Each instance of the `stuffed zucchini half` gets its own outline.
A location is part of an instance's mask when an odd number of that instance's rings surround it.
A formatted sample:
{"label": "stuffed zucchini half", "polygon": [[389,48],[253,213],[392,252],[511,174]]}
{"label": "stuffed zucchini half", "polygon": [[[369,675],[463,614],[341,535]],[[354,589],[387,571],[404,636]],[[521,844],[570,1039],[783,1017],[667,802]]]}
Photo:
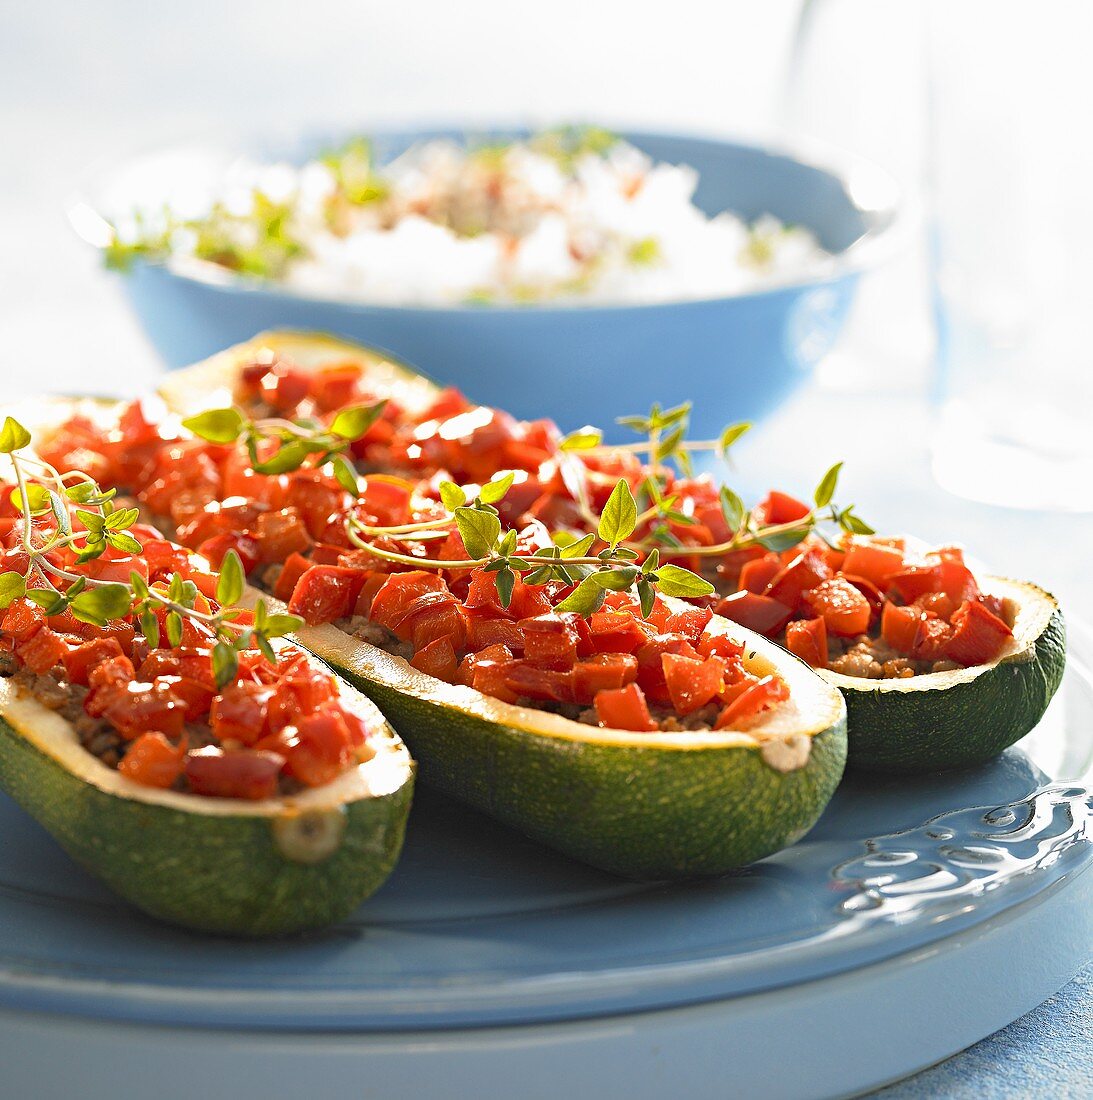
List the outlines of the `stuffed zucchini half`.
{"label": "stuffed zucchini half", "polygon": [[154,917],[191,929],[232,935],[263,936],[317,929],[346,917],[387,879],[399,856],[411,799],[414,769],[408,752],[371,703],[346,685],[340,688],[340,701],[370,727],[373,756],[328,783],[293,794],[253,800],[159,789],[130,779],[84,748],[74,723],[47,706],[12,678],[0,679],[0,787],[42,825],[75,861],[130,903]]}
{"label": "stuffed zucchini half", "polygon": [[163,536],[90,475],[71,466],[60,472],[30,448],[32,433],[10,415],[0,427],[0,455],[8,468],[0,494],[18,512],[0,524],[0,787],[46,828],[75,860],[128,901],[155,917],[193,929],[240,935],[280,934],[318,928],[347,916],[386,879],[399,856],[410,804],[415,766],[377,707],[284,637],[300,620],[276,613],[246,588],[240,558],[227,554],[218,568]]}

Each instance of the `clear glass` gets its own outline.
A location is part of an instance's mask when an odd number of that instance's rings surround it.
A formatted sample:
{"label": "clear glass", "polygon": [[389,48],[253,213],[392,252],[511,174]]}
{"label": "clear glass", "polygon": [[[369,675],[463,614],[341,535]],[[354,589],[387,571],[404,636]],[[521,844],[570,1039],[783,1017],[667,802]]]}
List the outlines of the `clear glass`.
{"label": "clear glass", "polygon": [[1009,0],[937,0],[929,9],[930,155],[936,305],[939,342],[939,416],[933,452],[934,475],[947,489],[976,501],[1048,510],[1093,511],[1093,349],[1090,337],[1093,241],[1093,142],[1089,138],[1089,115],[1093,100],[1093,73],[1088,48],[1093,12],[1085,5],[1052,1],[1035,5]]}

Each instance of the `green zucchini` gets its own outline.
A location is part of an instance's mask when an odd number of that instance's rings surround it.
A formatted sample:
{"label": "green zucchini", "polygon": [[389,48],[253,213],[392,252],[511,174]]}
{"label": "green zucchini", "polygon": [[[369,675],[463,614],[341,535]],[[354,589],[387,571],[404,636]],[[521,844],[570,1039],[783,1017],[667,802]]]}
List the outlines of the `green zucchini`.
{"label": "green zucchini", "polygon": [[636,879],[664,879],[716,875],[745,865],[796,842],[814,825],[841,779],[846,755],[846,713],[840,694],[797,659],[769,641],[720,619],[714,627],[745,643],[748,669],[783,676],[792,696],[765,721],[748,732],[721,731],[645,733],[600,729],[544,711],[507,704],[467,687],[450,685],[415,669],[407,663],[328,624],[301,629],[295,639],[375,701],[396,724],[419,765],[421,780],[491,815],[540,842],[609,872]]}
{"label": "green zucchini", "polygon": [[412,794],[414,767],[406,748],[370,701],[343,684],[342,699],[373,727],[374,757],[327,785],[284,798],[252,802],[160,790],[136,784],[83,749],[72,724],[42,704],[12,679],[0,679],[0,787],[46,828],[75,861],[136,907],[165,921],[197,930],[247,936],[282,934],[322,927],[347,916],[388,877],[400,853]]}
{"label": "green zucchini", "polygon": [[979,576],[981,590],[1004,597],[1014,609],[1013,647],[994,663],[950,671],[929,673],[902,679],[863,679],[824,670],[821,675],[844,694],[848,710],[849,767],[882,772],[927,772],[974,765],[988,761],[1031,731],[1039,722],[1061,682],[1066,658],[1065,622],[1054,597],[1034,585],[992,576]]}

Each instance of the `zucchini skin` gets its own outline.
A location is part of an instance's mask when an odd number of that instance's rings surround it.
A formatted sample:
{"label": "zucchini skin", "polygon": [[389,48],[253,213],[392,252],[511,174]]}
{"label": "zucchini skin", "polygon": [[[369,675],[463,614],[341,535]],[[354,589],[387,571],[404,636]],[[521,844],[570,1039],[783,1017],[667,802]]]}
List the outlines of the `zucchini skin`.
{"label": "zucchini skin", "polygon": [[581,861],[622,877],[640,880],[683,879],[719,875],[744,866],[795,843],[815,824],[841,779],[847,752],[845,716],[813,738],[809,760],[802,768],[783,774],[764,762],[757,747],[702,748],[667,750],[565,740],[494,722],[412,695],[339,666],[327,660],[335,671],[369,697],[390,717],[419,765],[422,781],[471,805],[536,840]]}
{"label": "zucchini skin", "polygon": [[301,863],[285,857],[277,844],[272,826],[278,817],[241,814],[217,815],[186,811],[107,793],[68,770],[29,741],[0,716],[0,787],[37,820],[76,862],[133,905],[156,918],[194,930],[240,936],[268,936],[313,930],[345,918],[390,875],[401,850],[413,788],[413,774],[392,794],[358,799],[345,805],[346,829],[336,850],[320,863]]}
{"label": "zucchini skin", "polygon": [[847,706],[849,731],[848,766],[858,770],[897,774],[927,773],[984,764],[1021,739],[1038,724],[1061,682],[1066,662],[1066,632],[1063,614],[1057,608],[1029,652],[988,667],[973,680],[934,690],[905,692],[840,686]]}

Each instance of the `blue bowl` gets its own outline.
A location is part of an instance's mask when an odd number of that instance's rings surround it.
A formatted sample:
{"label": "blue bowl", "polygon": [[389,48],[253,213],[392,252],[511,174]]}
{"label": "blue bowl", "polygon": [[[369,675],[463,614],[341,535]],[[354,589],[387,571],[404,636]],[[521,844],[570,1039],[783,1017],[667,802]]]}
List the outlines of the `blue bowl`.
{"label": "blue bowl", "polygon": [[[718,140],[650,133],[626,133],[624,137],[658,161],[690,164],[700,175],[695,203],[710,216],[728,208],[749,221],[768,211],[785,222],[807,225],[836,259],[823,274],[788,284],[715,299],[632,305],[474,305],[443,307],[372,306],[301,295],[263,282],[236,277],[210,265],[137,264],[124,278],[127,294],[145,330],[169,367],[180,367],[269,328],[285,327],[325,331],[382,348],[437,379],[525,418],[549,416],[568,429],[592,422],[612,430],[615,416],[693,400],[692,432],[707,437],[731,421],[761,419],[786,399],[833,344],[843,324],[861,272],[879,262],[893,238],[899,210],[895,185],[880,169],[858,162],[836,169],[772,149]],[[446,130],[381,135],[377,153],[386,160],[415,141],[463,135]],[[72,211],[74,225],[86,236],[92,208],[85,201]],[[318,147],[312,140],[305,149],[272,151],[293,160]]]}

